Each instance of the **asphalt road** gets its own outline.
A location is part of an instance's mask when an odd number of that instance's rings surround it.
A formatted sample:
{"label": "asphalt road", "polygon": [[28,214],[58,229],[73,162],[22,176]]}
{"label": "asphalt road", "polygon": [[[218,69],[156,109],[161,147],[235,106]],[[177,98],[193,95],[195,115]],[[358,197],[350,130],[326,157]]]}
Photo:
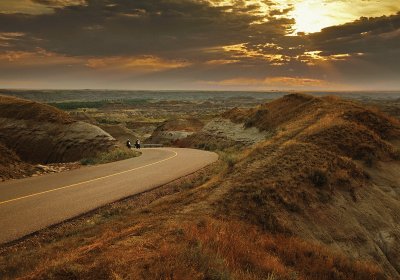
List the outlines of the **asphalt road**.
{"label": "asphalt road", "polygon": [[17,180],[13,180],[0,183],[0,244],[12,241],[49,226],[74,217],[114,201],[149,190],[191,173],[208,165],[217,160],[218,156],[214,153],[191,149],[165,148],[156,148],[152,149],[142,149],[142,156],[126,160],[97,166],[85,167],[75,170],[54,174]]}

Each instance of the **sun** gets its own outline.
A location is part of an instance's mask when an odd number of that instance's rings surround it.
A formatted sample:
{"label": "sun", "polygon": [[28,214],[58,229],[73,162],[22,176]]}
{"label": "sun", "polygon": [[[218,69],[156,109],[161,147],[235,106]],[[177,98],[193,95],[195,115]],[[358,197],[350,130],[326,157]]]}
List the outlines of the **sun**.
{"label": "sun", "polygon": [[295,35],[299,32],[309,33],[320,32],[323,28],[331,26],[339,25],[359,19],[361,16],[376,17],[386,15],[396,14],[400,9],[400,1],[396,0],[372,0],[368,1],[358,0],[348,1],[340,0],[336,1],[328,0],[286,0],[286,4],[292,5],[293,9],[288,15],[296,20],[293,27],[294,31],[292,35]]}
{"label": "sun", "polygon": [[294,8],[290,15],[295,19],[295,25],[293,26],[295,34],[299,32],[310,33],[318,32],[327,26],[331,26],[337,23],[337,20],[334,16],[334,11],[333,7],[324,3],[320,1],[301,1],[294,4]]}

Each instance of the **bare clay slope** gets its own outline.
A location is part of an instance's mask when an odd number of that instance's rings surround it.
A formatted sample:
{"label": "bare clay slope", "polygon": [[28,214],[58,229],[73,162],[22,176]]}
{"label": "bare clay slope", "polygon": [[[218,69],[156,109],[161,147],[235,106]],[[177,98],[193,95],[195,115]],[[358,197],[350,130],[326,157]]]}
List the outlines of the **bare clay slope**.
{"label": "bare clay slope", "polygon": [[[0,95],[0,143],[5,147],[1,156],[10,158],[12,156],[29,163],[45,163],[66,162],[75,161],[85,157],[93,156],[97,153],[107,151],[115,146],[115,140],[108,134],[99,128],[95,126],[82,122],[74,121],[69,115],[62,111],[50,106],[31,101],[10,97]],[[8,165],[7,174],[13,174],[12,165]]]}
{"label": "bare clay slope", "polygon": [[353,257],[361,257],[379,263],[387,274],[398,278],[400,270],[400,214],[400,191],[399,178],[395,174],[400,171],[399,152],[394,143],[400,139],[400,125],[398,120],[389,117],[373,109],[366,108],[352,102],[332,97],[320,98],[299,94],[292,94],[250,110],[235,109],[224,114],[225,117],[249,127],[253,126],[263,130],[276,130],[276,135],[269,140],[260,143],[245,154],[235,166],[225,184],[228,193],[219,201],[220,210],[260,226],[268,231],[294,234],[303,238],[316,240],[340,250]]}

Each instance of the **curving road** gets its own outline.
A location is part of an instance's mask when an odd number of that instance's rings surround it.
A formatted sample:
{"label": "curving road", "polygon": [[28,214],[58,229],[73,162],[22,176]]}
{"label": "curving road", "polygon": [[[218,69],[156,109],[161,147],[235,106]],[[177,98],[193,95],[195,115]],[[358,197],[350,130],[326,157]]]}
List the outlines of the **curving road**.
{"label": "curving road", "polygon": [[156,148],[152,149],[142,149],[142,156],[122,161],[96,166],[88,167],[66,172],[0,183],[0,244],[15,240],[36,231],[79,215],[114,201],[149,190],[183,176],[187,175],[216,161],[218,157],[215,153],[191,149],[165,148]]}

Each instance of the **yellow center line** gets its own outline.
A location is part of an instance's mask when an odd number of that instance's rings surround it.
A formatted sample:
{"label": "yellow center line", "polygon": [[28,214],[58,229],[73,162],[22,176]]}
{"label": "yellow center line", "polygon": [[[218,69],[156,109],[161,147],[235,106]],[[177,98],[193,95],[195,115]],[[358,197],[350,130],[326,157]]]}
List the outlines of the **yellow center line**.
{"label": "yellow center line", "polygon": [[163,162],[171,159],[177,156],[179,154],[175,151],[171,151],[175,154],[174,155],[168,158],[152,163],[142,166],[134,168],[120,172],[105,176],[73,184],[53,189],[28,195],[5,201],[0,202],[0,205],[20,200],[40,195],[64,189],[70,188],[88,183],[101,180],[103,179],[112,177],[130,172],[137,170]]}

